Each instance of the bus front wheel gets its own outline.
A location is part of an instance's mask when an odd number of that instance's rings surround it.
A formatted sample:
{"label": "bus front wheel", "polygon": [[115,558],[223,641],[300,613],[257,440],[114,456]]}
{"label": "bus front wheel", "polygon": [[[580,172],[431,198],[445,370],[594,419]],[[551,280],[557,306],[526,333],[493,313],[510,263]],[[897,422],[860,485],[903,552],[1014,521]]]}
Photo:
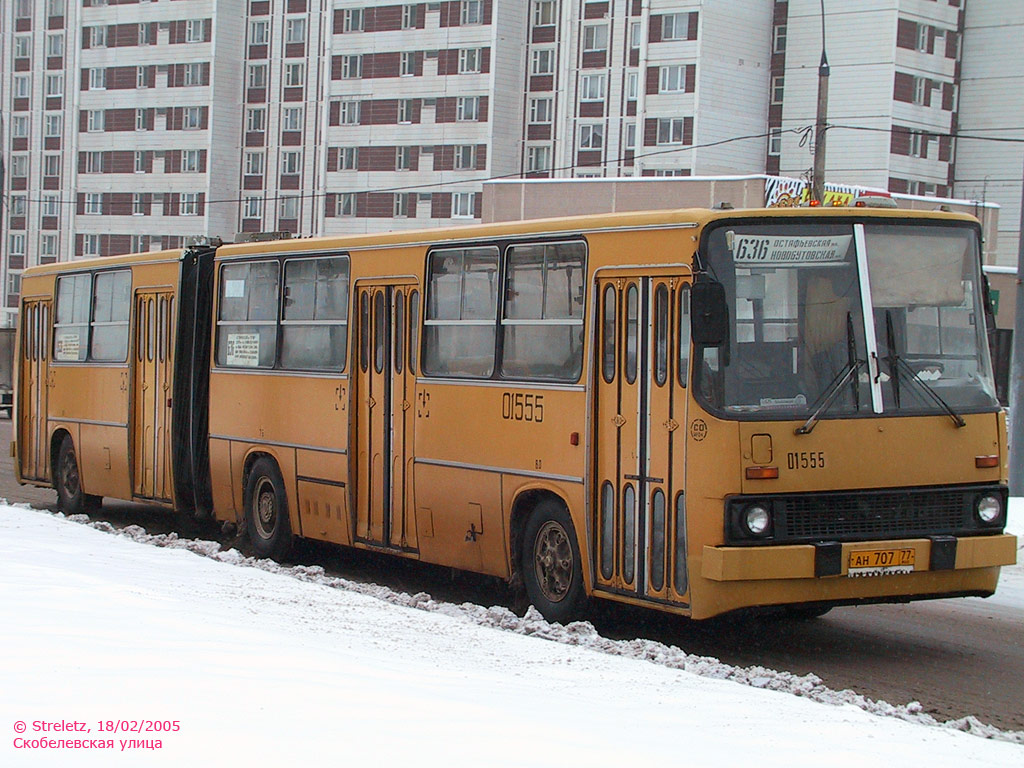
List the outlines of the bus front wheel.
{"label": "bus front wheel", "polygon": [[81,484],[81,479],[73,442],[71,436],[66,434],[63,438],[58,455],[56,470],[55,484],[58,497],[58,507],[67,515],[79,514],[96,509],[100,506],[102,497],[84,493]]}
{"label": "bus front wheel", "polygon": [[286,558],[291,551],[293,539],[289,521],[287,500],[283,480],[275,463],[267,458],[260,458],[254,463],[247,482],[245,492],[246,527],[254,552],[258,557],[279,560]]}
{"label": "bus front wheel", "polygon": [[522,570],[523,580],[529,600],[548,621],[564,623],[579,618],[585,601],[581,563],[572,523],[567,511],[557,502],[546,500],[538,504],[530,514],[523,533]]}

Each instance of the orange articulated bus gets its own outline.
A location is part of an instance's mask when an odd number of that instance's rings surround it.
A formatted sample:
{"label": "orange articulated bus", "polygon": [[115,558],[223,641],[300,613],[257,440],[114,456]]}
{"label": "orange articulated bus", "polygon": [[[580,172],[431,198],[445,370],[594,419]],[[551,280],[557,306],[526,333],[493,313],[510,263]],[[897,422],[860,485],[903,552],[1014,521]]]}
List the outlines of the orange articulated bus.
{"label": "orange articulated bus", "polygon": [[772,606],[810,616],[837,605],[993,594],[1001,566],[1015,562],[1016,538],[1005,534],[1007,457],[1004,419],[995,396],[985,332],[987,311],[976,220],[964,215],[853,208],[769,210],[679,210],[532,221],[417,232],[231,244],[31,268],[23,274],[14,453],[20,481],[55,487],[64,510],[79,511],[103,496],[150,501],[245,528],[257,555],[283,559],[300,536],[507,578],[550,620],[568,621],[596,596],[703,618],[742,608]]}

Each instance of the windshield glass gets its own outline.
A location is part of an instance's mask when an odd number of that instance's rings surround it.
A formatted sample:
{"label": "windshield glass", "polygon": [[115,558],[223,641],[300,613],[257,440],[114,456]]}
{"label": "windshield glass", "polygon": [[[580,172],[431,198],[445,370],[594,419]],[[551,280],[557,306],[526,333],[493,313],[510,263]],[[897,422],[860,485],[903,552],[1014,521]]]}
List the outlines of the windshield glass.
{"label": "windshield glass", "polygon": [[867,258],[882,397],[879,405],[888,413],[943,413],[943,407],[926,391],[929,387],[953,408],[965,410],[997,407],[984,331],[976,237],[972,228],[962,226],[860,225],[849,223],[809,223],[792,220],[749,224],[740,222],[723,224],[708,233],[704,247],[712,277],[724,283],[730,309],[730,338],[723,346],[695,349],[694,384],[699,397],[716,411],[759,418],[806,418],[823,404],[822,419],[874,412],[857,255],[857,235],[863,232]]}

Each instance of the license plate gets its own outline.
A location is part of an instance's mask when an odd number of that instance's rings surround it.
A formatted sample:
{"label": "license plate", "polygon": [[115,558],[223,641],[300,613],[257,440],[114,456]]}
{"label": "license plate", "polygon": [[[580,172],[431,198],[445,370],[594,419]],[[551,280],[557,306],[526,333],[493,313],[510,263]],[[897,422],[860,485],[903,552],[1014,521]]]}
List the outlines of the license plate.
{"label": "license plate", "polygon": [[883,549],[854,551],[850,553],[848,565],[848,577],[866,577],[896,574],[905,574],[914,572],[915,557],[916,551],[911,548],[906,549]]}

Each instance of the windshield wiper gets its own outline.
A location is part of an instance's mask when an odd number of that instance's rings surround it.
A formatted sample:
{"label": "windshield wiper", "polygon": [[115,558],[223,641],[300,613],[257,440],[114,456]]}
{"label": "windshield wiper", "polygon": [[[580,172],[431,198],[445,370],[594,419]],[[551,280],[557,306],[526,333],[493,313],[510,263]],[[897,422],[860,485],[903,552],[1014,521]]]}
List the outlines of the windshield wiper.
{"label": "windshield wiper", "polygon": [[836,399],[845,384],[850,382],[856,411],[860,408],[858,372],[861,367],[865,365],[865,361],[857,358],[852,316],[848,311],[847,316],[847,343],[848,361],[815,403],[820,403],[805,423],[795,430],[795,434],[808,434],[813,430],[820,418],[828,409]]}
{"label": "windshield wiper", "polygon": [[964,419],[929,385],[919,378],[917,374],[910,365],[896,353],[895,333],[891,314],[891,310],[886,310],[886,334],[889,353],[886,358],[890,369],[894,400],[897,408],[900,408],[900,391],[899,382],[901,373],[912,384],[931,398],[933,402],[940,406],[958,428],[966,426]]}

